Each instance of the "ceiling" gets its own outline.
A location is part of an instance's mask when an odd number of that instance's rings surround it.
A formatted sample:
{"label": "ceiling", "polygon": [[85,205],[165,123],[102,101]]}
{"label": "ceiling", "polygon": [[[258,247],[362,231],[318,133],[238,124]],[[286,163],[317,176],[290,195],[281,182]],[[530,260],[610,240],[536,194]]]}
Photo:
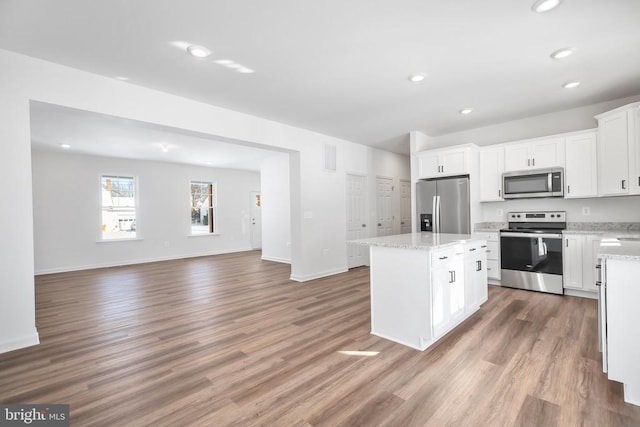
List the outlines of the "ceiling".
{"label": "ceiling", "polygon": [[[31,134],[32,148],[40,150],[79,153],[93,155],[189,164],[207,167],[215,167],[259,171],[262,160],[275,155],[276,151],[261,149],[236,143],[216,140],[182,130],[126,119],[38,102],[32,101],[30,107]],[[61,144],[67,144],[71,148],[63,149]]]}
{"label": "ceiling", "polygon": [[[395,152],[408,153],[407,133],[415,129],[434,136],[640,94],[640,0],[563,0],[559,7],[541,15],[530,10],[534,0],[433,1],[425,0],[370,1],[248,0],[135,0],[88,1],[84,0],[0,0],[0,48],[6,49],[110,77],[125,77],[129,82]],[[184,49],[189,44],[204,45],[213,52],[206,60],[190,57]],[[564,47],[575,47],[575,54],[563,60],[552,60],[549,53]],[[214,61],[229,59],[256,72],[243,74]],[[409,74],[427,72],[427,79],[417,84],[408,81]],[[570,80],[581,80],[581,86],[570,90],[560,87]],[[467,106],[475,110],[466,117],[457,113]]]}

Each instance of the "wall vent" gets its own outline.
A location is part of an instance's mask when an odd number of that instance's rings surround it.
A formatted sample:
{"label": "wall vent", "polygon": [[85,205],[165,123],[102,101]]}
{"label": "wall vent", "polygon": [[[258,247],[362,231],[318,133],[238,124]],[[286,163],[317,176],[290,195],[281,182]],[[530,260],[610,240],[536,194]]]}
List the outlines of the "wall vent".
{"label": "wall vent", "polygon": [[327,144],[324,144],[324,171],[330,171],[334,172],[337,170],[336,165],[336,146]]}

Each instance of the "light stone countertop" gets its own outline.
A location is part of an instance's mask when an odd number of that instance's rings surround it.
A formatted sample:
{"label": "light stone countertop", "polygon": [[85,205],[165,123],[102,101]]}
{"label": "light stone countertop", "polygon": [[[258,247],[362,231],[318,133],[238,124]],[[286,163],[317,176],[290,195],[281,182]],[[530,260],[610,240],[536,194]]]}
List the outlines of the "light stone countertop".
{"label": "light stone countertop", "polygon": [[[599,256],[603,258],[610,259],[625,260],[640,261],[640,232],[634,231],[636,232],[617,232],[613,233],[609,232],[604,234],[601,241],[599,252]],[[634,237],[639,239],[636,241],[620,240],[617,238],[634,238]]]}
{"label": "light stone countertop", "polygon": [[355,240],[348,241],[347,243],[379,247],[406,249],[425,250],[467,243],[473,241],[484,241],[485,239],[475,237],[469,234],[457,234],[441,233],[422,232],[418,233],[411,233]]}

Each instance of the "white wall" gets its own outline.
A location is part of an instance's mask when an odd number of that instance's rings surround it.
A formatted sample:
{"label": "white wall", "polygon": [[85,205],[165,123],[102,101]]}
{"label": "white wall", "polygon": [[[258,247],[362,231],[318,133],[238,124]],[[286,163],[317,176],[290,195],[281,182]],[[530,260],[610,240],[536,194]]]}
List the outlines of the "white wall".
{"label": "white wall", "polygon": [[[34,216],[35,274],[118,265],[247,250],[252,249],[249,229],[251,192],[260,190],[260,175],[256,172],[202,167],[160,162],[133,160],[34,150],[32,154]],[[138,181],[137,236],[142,240],[100,242],[101,206],[100,176],[104,174],[118,174],[136,176]],[[189,183],[193,180],[215,182],[217,191],[216,235],[191,236]]]}
{"label": "white wall", "polygon": [[472,143],[482,146],[533,138],[569,132],[597,128],[597,122],[593,116],[633,102],[640,101],[640,95],[594,104],[572,109],[554,112],[507,122],[439,136],[429,136],[418,143],[419,151],[436,148],[467,143]]}
{"label": "white wall", "polygon": [[289,154],[283,153],[271,157],[263,161],[261,165],[262,225],[262,259],[287,263],[291,263],[291,207]]}
{"label": "white wall", "polygon": [[[491,222],[507,222],[506,213],[514,211],[547,211],[554,210],[567,211],[567,222],[640,222],[640,196],[623,196],[621,197],[608,197],[584,199],[543,198],[539,199],[530,199],[512,200],[501,202],[482,203],[483,209],[484,221]],[[590,207],[590,216],[582,215],[582,207]],[[503,215],[498,215],[498,209],[502,209]]]}
{"label": "white wall", "polygon": [[[0,223],[13,225],[5,230],[0,245],[0,352],[38,342],[35,319],[33,277],[34,271],[33,218],[29,124],[29,101],[34,100],[201,133],[228,141],[241,141],[272,149],[290,150],[291,238],[292,280],[306,280],[346,270],[345,183],[346,171],[374,177],[377,173],[370,161],[373,149],[361,145],[249,115],[240,113],[26,56],[0,50],[0,94],[0,115],[2,122],[0,129],[0,178],[12,185],[4,187],[3,200],[10,200],[16,208],[0,210]],[[336,145],[338,172],[325,172],[322,166],[323,144]]]}

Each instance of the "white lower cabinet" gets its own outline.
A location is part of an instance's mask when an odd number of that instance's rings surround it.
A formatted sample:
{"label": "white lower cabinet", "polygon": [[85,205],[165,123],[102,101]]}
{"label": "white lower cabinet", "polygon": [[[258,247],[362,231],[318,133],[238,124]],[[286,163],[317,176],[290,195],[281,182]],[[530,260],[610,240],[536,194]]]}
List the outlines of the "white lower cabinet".
{"label": "white lower cabinet", "polygon": [[497,232],[475,232],[474,235],[478,238],[486,239],[486,248],[482,248],[486,251],[486,262],[487,278],[495,282],[500,281],[501,277],[500,247],[500,234]]}
{"label": "white lower cabinet", "polygon": [[603,370],[608,373],[608,379],[623,383],[624,401],[636,405],[640,405],[640,341],[638,337],[637,327],[640,322],[640,310],[638,310],[638,301],[640,301],[640,287],[637,279],[640,275],[640,262],[635,260],[615,259],[605,259],[603,263],[603,281],[605,294],[604,321],[606,325],[602,343],[603,347]]}
{"label": "white lower cabinet", "polygon": [[465,245],[465,293],[467,297],[467,312],[473,312],[482,304],[487,301],[488,297],[487,272],[487,259],[486,244],[475,242]]}
{"label": "white lower cabinet", "polygon": [[476,311],[482,303],[486,302],[487,298],[486,241],[473,241],[466,244],[431,251],[432,279],[432,304],[433,310],[432,323],[434,338],[438,338],[463,320],[468,315]]}
{"label": "white lower cabinet", "polygon": [[563,237],[564,242],[563,259],[563,288],[568,289],[591,292],[595,295],[598,290],[595,284],[595,267],[597,263],[597,256],[601,238],[601,235],[590,235],[574,233],[565,233]]}
{"label": "white lower cabinet", "polygon": [[450,329],[451,325],[461,318],[465,312],[465,302],[464,248],[461,244],[456,246],[444,249],[432,250],[431,257],[432,272],[431,276],[432,290],[433,322],[432,324],[434,336],[438,336]]}

